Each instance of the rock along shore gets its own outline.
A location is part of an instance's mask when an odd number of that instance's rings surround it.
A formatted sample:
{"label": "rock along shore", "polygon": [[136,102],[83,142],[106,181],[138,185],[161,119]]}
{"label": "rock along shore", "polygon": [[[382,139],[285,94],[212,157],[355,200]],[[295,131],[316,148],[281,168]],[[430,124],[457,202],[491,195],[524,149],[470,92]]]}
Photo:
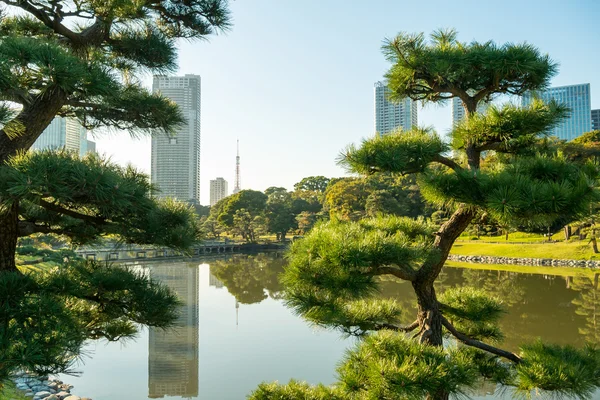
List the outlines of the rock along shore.
{"label": "rock along shore", "polygon": [[548,259],[550,258],[527,258],[513,257],[491,256],[484,256],[472,255],[468,256],[462,255],[450,254],[447,259],[450,261],[486,264],[511,265],[537,266],[556,267],[565,267],[588,268],[596,269],[600,267],[600,261],[590,260]]}
{"label": "rock along shore", "polygon": [[81,398],[78,396],[71,394],[72,385],[64,383],[60,380],[37,376],[24,372],[20,372],[13,375],[11,379],[15,384],[16,388],[22,391],[26,397],[30,397],[34,400],[92,400],[89,398]]}

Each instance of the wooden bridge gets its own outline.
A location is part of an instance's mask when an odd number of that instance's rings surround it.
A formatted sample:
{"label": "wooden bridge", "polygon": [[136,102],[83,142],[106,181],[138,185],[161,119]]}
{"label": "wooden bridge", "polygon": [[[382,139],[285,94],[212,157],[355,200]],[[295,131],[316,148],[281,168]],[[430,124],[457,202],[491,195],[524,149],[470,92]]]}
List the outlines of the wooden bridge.
{"label": "wooden bridge", "polygon": [[101,248],[97,247],[81,248],[75,252],[85,258],[90,260],[107,261],[127,261],[132,260],[155,259],[182,257],[199,256],[207,254],[230,253],[239,252],[243,245],[242,243],[208,241],[194,247],[187,253],[166,248],[154,248],[139,246],[127,246],[107,247]]}

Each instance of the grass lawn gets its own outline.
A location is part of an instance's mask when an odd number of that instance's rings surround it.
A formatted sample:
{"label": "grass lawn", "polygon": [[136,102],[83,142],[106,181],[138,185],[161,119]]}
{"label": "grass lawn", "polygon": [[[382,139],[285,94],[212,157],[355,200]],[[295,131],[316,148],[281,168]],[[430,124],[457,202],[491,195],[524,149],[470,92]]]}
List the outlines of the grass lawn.
{"label": "grass lawn", "polygon": [[[480,236],[478,240],[481,241],[493,242],[543,242],[547,241],[547,237],[541,234],[535,233],[517,232],[509,233],[508,241],[507,241],[504,235],[496,236]],[[564,235],[565,234],[561,231],[552,235],[552,239],[556,241],[561,241],[565,239]],[[470,234],[468,235],[464,234],[459,237],[459,241],[469,240],[477,236]]]}
{"label": "grass lawn", "polygon": [[3,387],[0,390],[0,400],[29,400],[32,398],[24,396],[22,392],[15,388],[14,384],[9,381],[3,383]]}
{"label": "grass lawn", "polygon": [[587,241],[575,242],[542,243],[536,244],[522,244],[508,243],[504,244],[488,243],[484,241],[478,240],[476,241],[460,241],[455,243],[451,250],[451,254],[468,255],[502,256],[509,257],[543,258],[564,259],[591,260],[600,259],[600,254],[594,254],[591,245],[587,245]]}

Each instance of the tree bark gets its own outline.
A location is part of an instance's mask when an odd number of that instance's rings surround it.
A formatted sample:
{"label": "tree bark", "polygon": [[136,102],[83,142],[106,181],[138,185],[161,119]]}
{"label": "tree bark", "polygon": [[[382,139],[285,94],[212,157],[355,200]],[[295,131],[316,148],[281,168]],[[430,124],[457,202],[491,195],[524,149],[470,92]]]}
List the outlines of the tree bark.
{"label": "tree bark", "polygon": [[3,209],[0,206],[0,272],[7,272],[18,271],[16,267],[15,258],[18,235],[18,204],[15,200],[13,204]]}
{"label": "tree bark", "polygon": [[439,302],[438,302],[433,284],[421,281],[416,281],[412,283],[417,298],[418,310],[417,320],[419,321],[420,331],[420,342],[434,346],[443,346],[442,317],[439,308]]}
{"label": "tree bark", "polygon": [[[59,89],[51,89],[46,93],[41,95],[25,106],[17,116],[7,124],[4,128],[0,130],[0,165],[2,165],[19,152],[28,150],[51,122],[66,102],[68,96]],[[9,133],[9,127],[17,131],[17,135]]]}

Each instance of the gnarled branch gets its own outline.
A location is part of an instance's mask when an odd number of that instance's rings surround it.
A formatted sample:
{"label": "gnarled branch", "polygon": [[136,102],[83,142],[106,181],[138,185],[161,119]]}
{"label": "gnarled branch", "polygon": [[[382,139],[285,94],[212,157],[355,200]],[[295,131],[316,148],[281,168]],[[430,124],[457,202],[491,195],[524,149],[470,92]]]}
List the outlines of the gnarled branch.
{"label": "gnarled branch", "polygon": [[39,205],[44,208],[48,210],[56,212],[67,216],[85,221],[91,223],[95,225],[99,225],[107,223],[106,219],[99,217],[80,213],[76,211],[65,208],[55,203],[51,203],[42,199],[39,200]]}
{"label": "gnarled branch", "polygon": [[372,275],[385,275],[387,274],[392,275],[403,280],[411,281],[415,280],[416,276],[415,272],[407,267],[403,268],[401,267],[384,266],[375,268],[372,272]]}
{"label": "gnarled branch", "polygon": [[472,338],[460,332],[443,316],[441,316],[442,323],[445,328],[455,337],[460,341],[465,344],[469,346],[477,348],[488,352],[505,358],[516,363],[521,362],[521,358],[514,353],[501,349],[495,347]]}
{"label": "gnarled branch", "polygon": [[416,320],[414,322],[408,325],[404,326],[397,326],[392,324],[384,323],[375,325],[375,329],[379,330],[382,329],[387,329],[396,331],[401,332],[410,332],[419,327],[419,322],[420,321]]}
{"label": "gnarled branch", "polygon": [[439,155],[438,155],[434,157],[432,161],[442,164],[450,168],[455,171],[459,171],[463,168],[457,163],[453,160],[443,156]]}

